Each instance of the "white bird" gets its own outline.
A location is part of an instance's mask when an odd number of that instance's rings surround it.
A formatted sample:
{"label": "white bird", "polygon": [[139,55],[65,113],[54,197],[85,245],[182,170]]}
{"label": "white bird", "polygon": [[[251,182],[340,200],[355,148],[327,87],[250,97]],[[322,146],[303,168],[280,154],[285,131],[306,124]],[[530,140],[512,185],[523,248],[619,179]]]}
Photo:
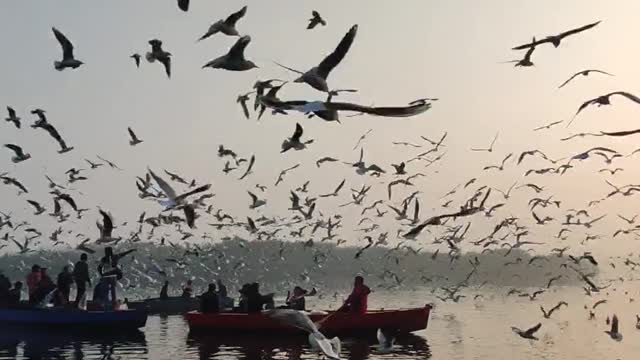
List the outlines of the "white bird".
{"label": "white bird", "polygon": [[205,34],[200,37],[198,41],[203,40],[219,32],[229,36],[239,36],[239,33],[236,28],[236,24],[241,18],[245,16],[247,10],[247,6],[244,6],[242,9],[230,15],[224,20],[219,20],[211,25]]}
{"label": "white bird", "polygon": [[387,353],[392,351],[395,339],[393,332],[387,329],[383,329],[379,328],[377,331],[378,349],[379,352]]}
{"label": "white bird", "polygon": [[340,359],[341,345],[340,339],[336,337],[328,339],[320,332],[318,328],[304,312],[286,309],[279,309],[266,312],[267,315],[285,324],[304,331],[308,333],[308,339],[312,349],[323,353],[327,358],[335,360]]}

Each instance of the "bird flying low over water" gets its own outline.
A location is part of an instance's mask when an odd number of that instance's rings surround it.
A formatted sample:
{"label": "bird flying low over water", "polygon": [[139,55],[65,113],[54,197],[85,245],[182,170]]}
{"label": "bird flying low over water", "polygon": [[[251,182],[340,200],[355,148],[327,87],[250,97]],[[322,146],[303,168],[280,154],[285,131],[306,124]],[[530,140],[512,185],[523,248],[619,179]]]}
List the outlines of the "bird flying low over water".
{"label": "bird flying low over water", "polygon": [[590,29],[598,25],[602,21],[599,21],[574,29],[555,35],[548,36],[540,40],[534,41],[532,43],[520,45],[511,49],[516,50],[521,50],[537,46],[546,43],[550,43],[557,48],[560,44],[563,39],[569,36],[577,34]]}
{"label": "bird flying low over water", "polygon": [[343,59],[349,50],[355,38],[358,29],[358,25],[354,25],[345,35],[334,51],[330,54],[317,66],[305,72],[293,69],[277,63],[276,64],[290,71],[295,72],[301,75],[298,79],[294,80],[294,82],[301,83],[306,83],[315,89],[325,92],[329,92],[329,87],[327,83],[327,79],[330,73]]}
{"label": "bird flying low over water", "polygon": [[171,77],[171,59],[172,53],[162,50],[162,41],[157,39],[153,39],[148,42],[151,47],[151,52],[146,52],[146,58],[149,63],[155,62],[156,60],[163,64],[166,73],[169,78]]}
{"label": "bird flying low over water", "polygon": [[270,310],[266,312],[266,315],[283,323],[304,331],[308,333],[308,340],[313,350],[322,352],[328,359],[336,360],[340,359],[341,345],[340,339],[336,337],[328,339],[319,331],[318,327],[304,312],[300,311],[285,309],[280,309],[276,310]]}
{"label": "bird flying low over water", "polygon": [[75,59],[73,53],[73,45],[60,31],[53,27],[52,30],[56,38],[60,44],[63,52],[63,57],[61,61],[55,61],[54,66],[56,70],[61,71],[66,68],[70,68],[75,69],[82,65],[83,62]]}
{"label": "bird flying low over water", "polygon": [[219,20],[211,25],[205,34],[201,36],[198,40],[199,41],[206,39],[219,32],[229,36],[239,36],[239,33],[236,28],[236,23],[243,17],[244,17],[247,11],[247,6],[244,6],[243,8],[236,12],[230,15],[224,20]]}
{"label": "bird flying low over water", "polygon": [[312,17],[309,21],[307,28],[309,30],[313,29],[318,25],[326,26],[327,25],[326,21],[322,18],[318,11],[314,10],[312,12]]}
{"label": "bird flying low over water", "polygon": [[575,78],[580,75],[584,76],[588,76],[591,72],[603,74],[611,76],[615,76],[614,75],[607,72],[595,69],[586,69],[588,70],[583,70],[579,72],[578,72],[573,75],[559,86],[559,88],[562,88]]}
{"label": "bird flying low over water", "polygon": [[251,41],[251,37],[247,35],[239,38],[231,48],[228,53],[210,61],[203,66],[204,69],[208,67],[216,69],[222,69],[232,71],[246,71],[258,67],[255,63],[245,58],[244,52],[247,46]]}
{"label": "bird flying low over water", "polygon": [[291,149],[298,150],[302,150],[306,148],[306,145],[310,144],[314,141],[313,139],[302,142],[301,138],[303,134],[303,130],[302,126],[298,123],[296,123],[296,127],[294,132],[291,137],[284,140],[282,147],[281,153],[286,152]]}

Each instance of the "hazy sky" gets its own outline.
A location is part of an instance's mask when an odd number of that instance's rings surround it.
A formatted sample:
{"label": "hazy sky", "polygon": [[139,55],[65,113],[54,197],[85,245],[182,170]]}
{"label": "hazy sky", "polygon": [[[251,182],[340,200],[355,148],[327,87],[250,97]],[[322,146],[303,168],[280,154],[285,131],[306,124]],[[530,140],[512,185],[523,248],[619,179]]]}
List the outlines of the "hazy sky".
{"label": "hazy sky", "polygon": [[[636,18],[640,5],[637,1],[617,1],[615,5],[597,0],[549,1],[389,1],[367,0],[310,2],[249,0],[244,2],[193,0],[189,13],[179,11],[174,0],[63,1],[4,1],[0,13],[0,39],[4,49],[0,69],[0,105],[12,105],[23,119],[22,131],[7,123],[0,124],[0,142],[20,144],[34,159],[15,165],[7,148],[0,155],[0,172],[6,171],[26,184],[32,192],[18,197],[14,188],[0,186],[0,209],[28,221],[48,234],[56,226],[49,219],[33,217],[25,200],[34,198],[51,209],[52,201],[46,192],[45,172],[63,183],[65,169],[87,167],[83,160],[99,154],[123,167],[122,173],[103,168],[85,174],[91,179],[74,187],[84,195],[74,192],[80,207],[93,209],[83,220],[65,227],[96,237],[97,205],[114,213],[117,223],[134,220],[141,211],[157,212],[159,205],[137,199],[134,175],[143,175],[147,166],[159,170],[164,168],[214,185],[214,207],[221,207],[240,217],[260,215],[249,211],[246,190],[256,191],[255,183],[268,185],[266,215],[287,214],[288,191],[311,179],[311,195],[329,192],[346,176],[348,187],[357,188],[366,183],[377,185],[367,203],[383,198],[391,175],[378,179],[358,176],[350,167],[336,163],[317,170],[313,162],[324,155],[355,162],[359,152],[352,150],[360,134],[373,129],[364,146],[366,159],[392,171],[390,166],[426,150],[392,146],[392,140],[425,144],[419,136],[438,138],[448,131],[444,161],[425,170],[423,161],[410,164],[407,171],[428,175],[415,183],[421,194],[423,217],[440,213],[441,196],[454,186],[477,176],[479,182],[505,190],[514,182],[547,185],[546,195],[563,201],[563,210],[580,206],[609,192],[605,179],[620,185],[636,181],[635,158],[617,160],[611,167],[625,167],[625,171],[610,177],[597,171],[606,166],[600,158],[585,161],[564,176],[522,177],[527,169],[548,166],[543,160],[530,159],[518,167],[511,161],[503,173],[481,171],[485,165],[497,163],[508,153],[540,148],[553,158],[572,156],[595,145],[610,146],[625,154],[639,147],[635,138],[558,141],[570,133],[604,130],[626,130],[636,128],[637,105],[616,97],[612,107],[586,110],[569,130],[562,125],[548,131],[532,132],[532,128],[557,120],[569,119],[582,101],[615,90],[639,91],[633,81],[640,76],[637,63],[638,47],[627,35],[640,31]],[[334,48],[353,23],[360,26],[350,53],[328,78],[332,88],[359,88],[359,93],[340,97],[363,104],[401,105],[421,97],[440,97],[429,112],[413,118],[397,119],[362,117],[344,118],[341,124],[306,119],[302,114],[246,120],[235,102],[237,95],[250,90],[255,80],[275,77],[292,80],[294,75],[274,65],[274,60],[305,71],[316,64]],[[248,13],[238,24],[239,31],[253,38],[245,53],[261,67],[248,72],[237,73],[200,68],[208,61],[226,52],[236,39],[219,34],[198,44],[196,40],[213,23],[248,4]],[[596,28],[568,39],[557,49],[547,45],[535,50],[533,68],[518,68],[499,62],[520,58],[524,53],[509,50],[515,45],[599,20],[603,22]],[[542,229],[532,224],[526,205],[533,193],[522,189],[492,218],[475,217],[478,229],[471,238],[476,239],[507,215],[521,216],[541,240],[558,231],[558,223]],[[632,198],[617,198],[590,210],[591,215],[610,214],[590,232],[605,235],[590,246],[609,247],[611,233],[621,225],[614,212],[629,215],[637,210]],[[214,155],[220,143],[246,157],[257,154],[255,172],[246,181],[238,181],[238,171],[226,177],[221,171],[225,162]],[[138,70],[128,55],[147,52],[149,39],[159,38],[173,55],[173,77],[168,81],[160,64],[143,62]],[[28,128],[35,118],[28,112],[37,107],[45,109],[50,120],[75,150],[62,156],[56,153],[57,145],[45,132]],[[62,54],[51,30],[54,25],[74,43],[76,57],[87,64],[76,70],[54,71],[53,64]],[[296,121],[305,127],[305,137],[316,140],[306,151],[279,154],[281,141],[292,134]],[[306,85],[292,84],[281,91],[284,99],[320,99],[325,97]],[[572,74],[586,68],[599,68],[617,75],[581,77],[559,91],[556,87]],[[328,20],[328,26],[306,31],[307,19],[315,8]],[[340,199],[318,202],[318,210],[327,216],[349,197],[344,191]],[[303,165],[277,188],[272,187],[280,170],[298,163]],[[499,130],[499,137],[493,154],[469,152],[470,147],[486,147]],[[134,149],[128,145],[127,126],[131,126],[145,142]],[[346,217],[357,221],[360,208],[338,210]],[[205,225],[212,220],[200,218],[200,232],[216,233]],[[393,234],[398,227],[390,217],[382,222]],[[453,205],[461,204],[470,194],[471,189],[455,198]],[[581,241],[583,229],[576,229],[571,244]],[[360,235],[347,230],[342,237],[355,240]],[[622,248],[631,248],[632,241],[616,239]],[[491,203],[503,201],[496,192]],[[415,190],[396,188],[404,195]],[[554,217],[564,213],[548,211]]]}

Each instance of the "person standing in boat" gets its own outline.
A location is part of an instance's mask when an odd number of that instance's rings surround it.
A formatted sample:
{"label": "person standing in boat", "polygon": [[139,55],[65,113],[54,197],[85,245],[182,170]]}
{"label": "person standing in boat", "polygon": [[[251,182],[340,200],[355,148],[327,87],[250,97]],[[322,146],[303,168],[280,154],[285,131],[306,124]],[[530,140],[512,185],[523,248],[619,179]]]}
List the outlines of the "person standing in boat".
{"label": "person standing in boat", "polygon": [[219,304],[221,309],[232,309],[234,305],[234,303],[233,299],[228,296],[228,292],[226,287],[219,278],[217,281],[216,279],[218,291]]}
{"label": "person standing in boat", "polygon": [[116,290],[116,282],[123,278],[123,272],[118,266],[119,260],[125,256],[137,250],[135,249],[131,249],[122,253],[114,254],[112,247],[105,247],[105,256],[102,258],[98,267],[98,271],[102,279],[104,279],[109,287],[109,291],[113,307],[115,307],[117,303]]}
{"label": "person standing in boat", "polygon": [[208,290],[200,296],[200,309],[201,313],[218,313],[220,310],[219,295],[216,291],[216,285],[211,282],[208,286]]}
{"label": "person standing in boat", "polygon": [[288,293],[286,301],[287,308],[300,311],[306,311],[306,305],[305,296],[312,296],[316,294],[316,288],[313,289],[309,292],[299,286],[295,286],[293,290],[293,294]]}
{"label": "person standing in boat", "polygon": [[36,264],[32,266],[31,271],[26,278],[26,283],[28,288],[29,302],[34,303],[35,301],[34,296],[38,288],[41,278],[40,266]]}
{"label": "person standing in boat", "polygon": [[160,294],[159,296],[160,300],[166,300],[170,297],[168,295],[168,291],[169,281],[167,280],[166,279],[161,289]]}
{"label": "person standing in boat", "polygon": [[6,277],[0,270],[0,308],[8,307],[9,303],[9,297],[11,286],[11,282],[8,277]]}
{"label": "person standing in boat", "polygon": [[354,287],[351,293],[342,306],[338,311],[344,311],[357,314],[365,314],[367,310],[367,306],[368,296],[371,292],[370,288],[364,284],[364,280],[362,276],[356,276],[354,282]]}
{"label": "person standing in boat", "polygon": [[68,265],[63,267],[62,273],[61,271],[57,278],[57,287],[58,291],[57,296],[57,304],[63,306],[68,304],[71,288],[72,283],[73,285],[73,276],[70,270]]}
{"label": "person standing in boat", "polygon": [[191,298],[193,294],[192,280],[189,279],[184,287],[183,286],[182,298]]}
{"label": "person standing in boat", "polygon": [[88,257],[84,252],[81,256],[79,261],[75,264],[73,272],[73,276],[76,286],[76,295],[75,302],[77,308],[81,301],[82,297],[86,295],[87,283],[91,286],[91,283],[87,261]]}

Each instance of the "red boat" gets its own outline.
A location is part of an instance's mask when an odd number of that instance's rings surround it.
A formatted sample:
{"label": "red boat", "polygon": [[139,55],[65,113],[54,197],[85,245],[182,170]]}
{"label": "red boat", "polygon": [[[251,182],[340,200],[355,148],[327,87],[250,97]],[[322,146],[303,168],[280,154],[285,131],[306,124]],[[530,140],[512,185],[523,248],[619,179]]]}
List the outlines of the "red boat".
{"label": "red boat", "polygon": [[[375,334],[378,328],[392,329],[404,334],[426,329],[428,324],[428,320],[431,309],[429,304],[421,308],[389,310],[374,310],[362,315],[343,312],[309,313],[311,320],[317,323],[322,321],[320,330],[324,333],[330,335],[355,336]],[[272,334],[277,333],[301,333],[298,329],[286,325],[264,314],[226,313],[205,314],[195,311],[185,315],[191,331],[197,332],[252,333]]]}

